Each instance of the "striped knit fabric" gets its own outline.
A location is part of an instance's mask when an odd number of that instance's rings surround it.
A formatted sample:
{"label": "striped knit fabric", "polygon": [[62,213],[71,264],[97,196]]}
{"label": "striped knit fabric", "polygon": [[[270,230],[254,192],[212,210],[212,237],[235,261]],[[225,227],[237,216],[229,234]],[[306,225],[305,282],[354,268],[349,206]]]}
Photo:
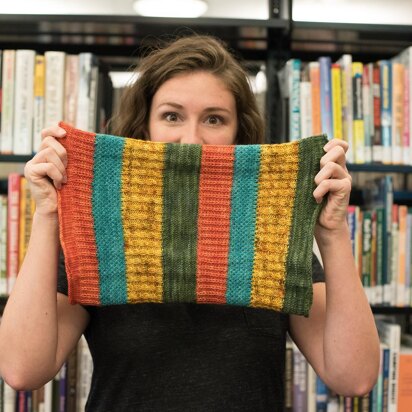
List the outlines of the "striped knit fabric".
{"label": "striped knit fabric", "polygon": [[311,260],[314,227],[320,208],[313,199],[314,181],[327,140],[326,136],[316,136],[289,143],[273,145],[238,145],[229,146],[158,143],[80,131],[61,122],[68,135],[60,140],[68,152],[67,183],[59,192],[60,237],[65,257],[70,302],[88,305],[107,305],[146,302],[190,302],[226,304],[266,308],[287,313],[308,315],[312,300]]}

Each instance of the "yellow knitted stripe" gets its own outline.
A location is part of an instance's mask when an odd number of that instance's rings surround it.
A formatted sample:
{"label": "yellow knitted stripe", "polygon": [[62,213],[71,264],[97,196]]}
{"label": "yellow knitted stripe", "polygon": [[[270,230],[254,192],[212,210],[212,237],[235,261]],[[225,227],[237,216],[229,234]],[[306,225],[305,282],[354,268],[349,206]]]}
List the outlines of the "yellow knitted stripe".
{"label": "yellow knitted stripe", "polygon": [[165,144],[127,139],[124,151],[122,178],[122,213],[124,237],[128,302],[131,303],[152,301],[153,302],[162,302],[163,292],[162,245],[163,187],[164,154]]}
{"label": "yellow knitted stripe", "polygon": [[255,237],[255,249],[251,299],[251,306],[267,307],[277,310],[282,310],[285,291],[286,262],[288,249],[289,234],[292,222],[293,205],[299,162],[297,141],[282,145],[262,145],[260,170],[258,186],[257,215]]}

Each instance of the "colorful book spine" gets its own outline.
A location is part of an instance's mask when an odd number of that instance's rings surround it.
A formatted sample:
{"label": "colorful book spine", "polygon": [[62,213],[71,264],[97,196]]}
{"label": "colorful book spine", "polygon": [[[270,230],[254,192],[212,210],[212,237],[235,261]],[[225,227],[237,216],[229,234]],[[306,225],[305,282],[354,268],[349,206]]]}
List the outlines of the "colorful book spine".
{"label": "colorful book spine", "polygon": [[362,83],[362,98],[364,125],[364,163],[372,163],[372,146],[373,124],[373,107],[371,97],[371,88],[370,64],[363,64]]}
{"label": "colorful book spine", "polygon": [[342,114],[343,136],[344,140],[348,142],[349,146],[347,153],[347,161],[354,164],[353,139],[353,103],[352,80],[352,55],[348,54],[343,54],[338,62],[341,67],[342,85]]}
{"label": "colorful book spine", "polygon": [[353,100],[353,128],[354,150],[354,159],[355,163],[365,163],[365,135],[363,111],[362,94],[363,63],[358,62],[352,62]]}
{"label": "colorful book spine", "polygon": [[332,96],[332,102],[333,124],[333,138],[343,139],[342,111],[342,101],[341,68],[339,64],[335,63],[331,65],[331,74]]}
{"label": "colorful book spine", "polygon": [[392,150],[391,164],[401,164],[403,159],[403,140],[404,104],[404,67],[402,63],[397,60],[391,61],[392,68],[392,138],[391,144]]}
{"label": "colorful book spine", "polygon": [[16,281],[19,268],[19,221],[20,199],[20,174],[16,173],[11,173],[8,177],[8,217],[7,248],[7,291],[9,295]]}
{"label": "colorful book spine", "polygon": [[311,134],[316,135],[321,134],[322,127],[321,124],[320,89],[320,70],[318,62],[309,62],[309,75],[311,84],[312,104],[312,130]]}
{"label": "colorful book spine", "polygon": [[322,133],[326,133],[329,139],[333,139],[333,122],[332,101],[331,78],[331,58],[326,56],[318,58],[320,70],[320,90],[321,112],[321,117]]}
{"label": "colorful book spine", "polygon": [[32,154],[33,148],[33,112],[34,90],[34,74],[35,50],[16,50],[15,83],[14,114],[13,139],[13,153],[19,155],[28,155]]}
{"label": "colorful book spine", "polygon": [[15,60],[16,50],[3,50],[2,57],[2,98],[1,121],[1,130],[0,153],[7,154],[12,154],[13,148],[14,99],[15,95]]}
{"label": "colorful book spine", "polygon": [[301,60],[297,59],[292,59],[287,62],[289,69],[288,67],[289,80],[288,78],[289,84],[290,93],[289,106],[289,129],[290,133],[289,138],[290,141],[295,141],[301,138],[300,123],[301,112],[300,107],[300,84]]}
{"label": "colorful book spine", "polygon": [[371,253],[372,239],[372,212],[369,210],[365,210],[363,213],[362,230],[362,277],[361,277],[364,290],[369,302],[373,301],[372,300],[371,285],[371,261],[372,257]]}
{"label": "colorful book spine", "polygon": [[379,61],[380,70],[381,92],[381,132],[382,136],[383,158],[383,163],[391,163],[392,159],[392,73],[390,61],[386,60]]}
{"label": "colorful book spine", "polygon": [[36,55],[35,59],[34,80],[34,104],[33,108],[34,112],[33,125],[33,151],[36,152],[38,151],[42,140],[41,135],[41,131],[44,127],[45,90],[45,59],[43,55]]}
{"label": "colorful book spine", "polygon": [[374,128],[372,156],[374,162],[378,162],[381,163],[383,159],[383,148],[382,144],[381,123],[381,98],[380,75],[380,68],[379,64],[375,63],[373,65],[373,122]]}

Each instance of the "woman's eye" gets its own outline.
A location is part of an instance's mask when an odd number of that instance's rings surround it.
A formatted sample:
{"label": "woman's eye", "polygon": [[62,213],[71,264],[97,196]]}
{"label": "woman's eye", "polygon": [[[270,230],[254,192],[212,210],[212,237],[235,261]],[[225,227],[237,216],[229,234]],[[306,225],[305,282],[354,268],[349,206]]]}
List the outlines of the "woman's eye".
{"label": "woman's eye", "polygon": [[208,123],[212,125],[218,125],[223,123],[223,121],[221,117],[219,116],[212,115],[208,117],[207,122]]}
{"label": "woman's eye", "polygon": [[179,119],[178,118],[177,114],[172,112],[173,113],[166,113],[164,116],[165,119],[169,122],[175,122]]}

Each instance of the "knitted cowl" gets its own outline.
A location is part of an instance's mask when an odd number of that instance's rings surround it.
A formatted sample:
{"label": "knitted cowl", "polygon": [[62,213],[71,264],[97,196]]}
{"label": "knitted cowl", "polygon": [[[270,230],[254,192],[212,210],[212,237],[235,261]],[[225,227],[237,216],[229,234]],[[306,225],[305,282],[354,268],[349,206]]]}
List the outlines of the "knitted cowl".
{"label": "knitted cowl", "polygon": [[305,138],[291,143],[252,145],[209,145],[160,143],[81,131],[61,122],[67,133],[60,141],[66,149],[68,157],[67,182],[58,193],[60,239],[65,257],[70,302],[91,305],[135,304],[145,302],[187,302],[224,304],[266,308],[286,313],[308,315],[312,300],[312,286],[311,265],[314,227],[321,207],[313,198],[314,182],[327,139],[325,135]]}

